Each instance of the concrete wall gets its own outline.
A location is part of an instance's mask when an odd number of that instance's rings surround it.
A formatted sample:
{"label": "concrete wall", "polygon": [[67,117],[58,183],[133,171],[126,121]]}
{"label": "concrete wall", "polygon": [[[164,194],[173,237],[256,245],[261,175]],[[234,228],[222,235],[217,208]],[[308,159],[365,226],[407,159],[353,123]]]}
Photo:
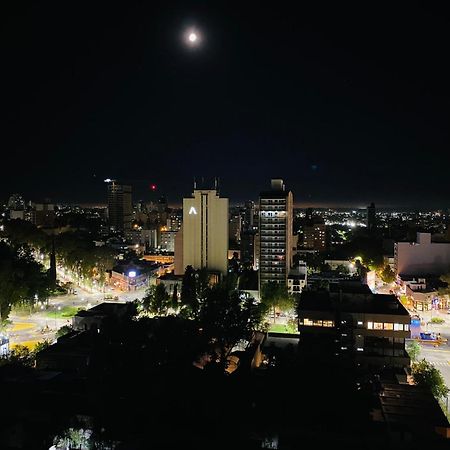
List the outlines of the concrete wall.
{"label": "concrete wall", "polygon": [[405,274],[412,275],[421,275],[425,274],[434,275],[439,275],[450,271],[450,243],[435,243],[431,242],[431,233],[417,233],[417,237],[416,242],[397,242],[394,249],[395,255],[395,270],[397,275]]}

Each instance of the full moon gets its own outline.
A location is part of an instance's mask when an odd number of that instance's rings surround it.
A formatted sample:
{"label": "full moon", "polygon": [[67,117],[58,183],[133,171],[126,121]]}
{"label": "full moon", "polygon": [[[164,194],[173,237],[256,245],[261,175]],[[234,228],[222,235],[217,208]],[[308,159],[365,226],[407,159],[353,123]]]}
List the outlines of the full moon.
{"label": "full moon", "polygon": [[192,28],[186,30],[183,34],[183,38],[185,42],[185,45],[190,46],[188,47],[194,48],[200,46],[202,41],[202,37],[201,33],[199,33],[197,29],[192,27]]}

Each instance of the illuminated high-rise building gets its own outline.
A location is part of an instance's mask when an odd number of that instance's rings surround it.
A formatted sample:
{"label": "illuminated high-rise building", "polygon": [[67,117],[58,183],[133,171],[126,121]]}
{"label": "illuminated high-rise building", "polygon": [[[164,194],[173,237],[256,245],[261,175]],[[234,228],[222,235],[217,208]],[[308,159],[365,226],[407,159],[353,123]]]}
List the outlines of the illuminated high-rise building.
{"label": "illuminated high-rise building", "polygon": [[292,253],[293,239],[292,235],[293,213],[293,196],[291,191],[286,191],[285,186],[282,179],[271,179],[271,191],[261,192],[259,203],[259,236],[260,246],[259,250],[260,254],[259,260],[260,286],[265,283],[272,281],[283,284],[287,284],[287,277],[292,264]]}
{"label": "illuminated high-rise building", "polygon": [[182,228],[183,238],[183,267],[186,268],[189,264],[195,269],[205,268],[211,272],[219,272],[224,275],[227,272],[228,264],[227,254],[228,250],[228,207],[229,203],[228,198],[220,198],[217,188],[211,189],[203,189],[194,184],[194,191],[192,197],[183,199],[183,224]]}

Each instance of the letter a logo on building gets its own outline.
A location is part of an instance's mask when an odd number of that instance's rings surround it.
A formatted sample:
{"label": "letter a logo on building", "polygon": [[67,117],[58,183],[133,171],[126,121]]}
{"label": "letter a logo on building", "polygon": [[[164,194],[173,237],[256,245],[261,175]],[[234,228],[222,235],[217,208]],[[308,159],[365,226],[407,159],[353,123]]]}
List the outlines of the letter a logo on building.
{"label": "letter a logo on building", "polygon": [[189,211],[189,215],[193,215],[191,214],[197,215],[197,211],[196,211],[195,207],[191,206],[191,207]]}

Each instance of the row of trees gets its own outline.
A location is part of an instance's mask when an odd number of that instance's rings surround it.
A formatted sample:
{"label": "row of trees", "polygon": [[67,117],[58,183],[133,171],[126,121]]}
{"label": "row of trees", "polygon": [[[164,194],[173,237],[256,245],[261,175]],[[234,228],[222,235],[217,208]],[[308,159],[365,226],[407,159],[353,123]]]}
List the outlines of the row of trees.
{"label": "row of trees", "polygon": [[49,275],[42,265],[35,261],[30,247],[26,244],[14,245],[1,241],[0,244],[0,327],[5,324],[13,306],[20,305],[33,305],[37,300],[44,301],[48,298],[52,283]]}
{"label": "row of trees", "polygon": [[54,247],[58,263],[73,273],[76,278],[91,281],[95,280],[101,285],[105,282],[106,272],[114,266],[115,251],[109,247],[103,246],[97,247],[88,234],[78,231],[68,231],[50,236],[31,223],[23,220],[15,219],[5,223],[2,235],[15,245],[19,245],[26,243],[34,249],[35,253],[49,255]]}

